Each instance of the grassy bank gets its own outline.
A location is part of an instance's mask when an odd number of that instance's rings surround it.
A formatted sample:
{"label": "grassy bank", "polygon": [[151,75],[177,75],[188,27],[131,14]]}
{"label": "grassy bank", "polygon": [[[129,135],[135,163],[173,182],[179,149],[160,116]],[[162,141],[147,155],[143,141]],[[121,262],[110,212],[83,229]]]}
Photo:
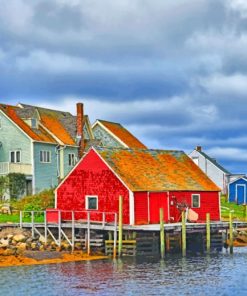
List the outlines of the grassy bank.
{"label": "grassy bank", "polygon": [[235,204],[237,203],[228,202],[225,196],[222,196],[221,199],[221,211],[222,219],[227,220],[229,217],[229,213],[232,212],[233,218],[233,219],[238,220],[244,221],[247,217],[246,216],[246,206],[240,205]]}

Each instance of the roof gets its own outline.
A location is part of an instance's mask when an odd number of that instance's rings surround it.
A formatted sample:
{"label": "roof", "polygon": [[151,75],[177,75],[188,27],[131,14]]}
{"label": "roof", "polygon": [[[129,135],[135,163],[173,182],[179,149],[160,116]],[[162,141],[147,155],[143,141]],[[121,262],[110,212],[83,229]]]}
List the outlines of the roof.
{"label": "roof", "polygon": [[[18,113],[21,109],[18,107],[8,105],[0,104],[0,110],[7,116],[26,134],[32,139],[36,141],[52,143],[56,143],[56,141],[44,128],[40,127],[38,129],[32,128],[24,121]],[[29,117],[25,117],[23,118],[27,118]]]}
{"label": "roof", "polygon": [[138,149],[110,148],[99,147],[94,148],[97,152],[116,174],[126,185],[131,191],[212,191],[221,191],[200,169],[183,151],[152,150]]}
{"label": "roof", "polygon": [[242,176],[240,177],[235,179],[228,183],[231,184],[232,184],[240,180],[243,180],[247,182],[247,176]]}
{"label": "roof", "polygon": [[205,152],[196,150],[198,153],[199,153],[212,163],[218,168],[226,174],[231,174],[230,172],[220,165],[217,161],[206,154]]}
{"label": "roof", "polygon": [[[13,106],[4,104],[0,104],[0,109],[26,134],[35,141],[58,144],[62,144],[66,145],[77,146],[77,120],[75,115],[74,117],[71,113],[34,106],[20,103],[18,106]],[[35,118],[39,120],[39,124],[37,128],[33,128],[24,121],[31,118]],[[84,121],[91,136],[93,140],[93,138],[91,130],[91,126],[87,115],[84,115]]]}
{"label": "roof", "polygon": [[147,149],[147,147],[141,142],[132,134],[120,124],[118,123],[102,120],[97,120],[96,123],[99,122],[107,129],[117,138],[121,141],[128,147],[132,148]]}

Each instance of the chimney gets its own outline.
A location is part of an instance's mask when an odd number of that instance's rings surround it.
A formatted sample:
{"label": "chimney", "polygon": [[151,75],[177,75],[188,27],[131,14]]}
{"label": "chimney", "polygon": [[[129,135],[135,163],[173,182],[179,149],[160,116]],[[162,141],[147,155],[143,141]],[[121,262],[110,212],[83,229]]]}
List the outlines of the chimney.
{"label": "chimney", "polygon": [[200,151],[202,151],[202,147],[200,146],[196,146],[196,151],[202,152]]}
{"label": "chimney", "polygon": [[79,147],[79,157],[80,159],[83,155],[84,149],[84,137],[83,133],[84,121],[84,111],[83,104],[81,103],[77,103],[77,136]]}

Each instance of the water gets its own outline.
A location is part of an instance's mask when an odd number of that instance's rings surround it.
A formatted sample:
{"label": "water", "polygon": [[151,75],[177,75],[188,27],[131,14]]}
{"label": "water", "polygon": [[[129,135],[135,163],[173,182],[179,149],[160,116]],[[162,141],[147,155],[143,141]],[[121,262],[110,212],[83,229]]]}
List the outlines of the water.
{"label": "water", "polygon": [[232,255],[225,253],[216,254],[208,256],[192,256],[184,258],[177,256],[172,256],[163,260],[144,260],[128,259],[112,261],[113,260],[88,261],[58,264],[14,267],[4,268],[0,268],[0,295],[8,296],[29,295],[61,296],[98,295],[184,295],[239,295],[247,295],[247,248],[235,249],[235,253]]}

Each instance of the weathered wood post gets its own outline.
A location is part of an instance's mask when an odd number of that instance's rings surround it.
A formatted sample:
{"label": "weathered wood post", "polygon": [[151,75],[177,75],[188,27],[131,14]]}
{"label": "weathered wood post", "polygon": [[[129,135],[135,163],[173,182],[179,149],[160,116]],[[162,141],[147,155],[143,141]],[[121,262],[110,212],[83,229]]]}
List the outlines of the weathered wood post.
{"label": "weathered wood post", "polygon": [[247,205],[245,205],[247,204],[243,205],[244,209],[244,220],[247,221]]}
{"label": "weathered wood post", "polygon": [[160,248],[161,258],[164,259],[165,255],[165,242],[164,225],[164,212],[163,208],[160,208]]}
{"label": "weathered wood post", "polygon": [[186,224],[185,217],[185,213],[186,212],[182,211],[182,255],[185,256],[186,256]]}
{"label": "weathered wood post", "polygon": [[58,210],[58,244],[60,248],[61,246],[61,210]]}
{"label": "weathered wood post", "polygon": [[122,196],[119,196],[119,230],[118,237],[119,235],[118,240],[118,257],[121,257],[122,253],[122,245],[123,229],[123,200]]}
{"label": "weathered wood post", "polygon": [[20,211],[20,227],[22,230],[22,211]]}
{"label": "weathered wood post", "polygon": [[114,218],[114,237],[113,252],[113,257],[115,260],[117,253],[117,213],[115,213]]}
{"label": "weathered wood post", "polygon": [[209,254],[210,251],[211,242],[210,231],[210,213],[207,213],[206,216],[206,249]]}
{"label": "weathered wood post", "polygon": [[87,253],[89,256],[91,251],[90,248],[90,212],[88,212],[87,215]]}
{"label": "weathered wood post", "polygon": [[74,251],[75,243],[75,218],[74,211],[72,211],[72,218],[71,216],[72,220],[72,227],[71,231],[72,233],[71,232],[72,239],[71,237],[72,243],[72,252]]}
{"label": "weathered wood post", "polygon": [[45,241],[45,245],[47,245],[47,218],[46,211],[44,211],[44,233]]}
{"label": "weathered wood post", "polygon": [[233,227],[232,218],[232,214],[230,211],[229,216],[229,240],[230,252],[232,255],[233,251]]}
{"label": "weathered wood post", "polygon": [[32,232],[32,238],[34,238],[34,211],[31,211],[31,218]]}

